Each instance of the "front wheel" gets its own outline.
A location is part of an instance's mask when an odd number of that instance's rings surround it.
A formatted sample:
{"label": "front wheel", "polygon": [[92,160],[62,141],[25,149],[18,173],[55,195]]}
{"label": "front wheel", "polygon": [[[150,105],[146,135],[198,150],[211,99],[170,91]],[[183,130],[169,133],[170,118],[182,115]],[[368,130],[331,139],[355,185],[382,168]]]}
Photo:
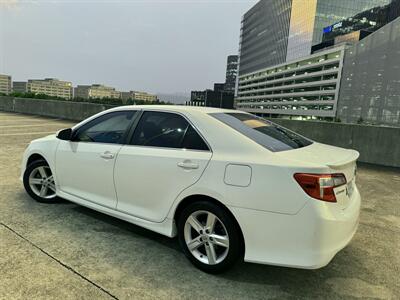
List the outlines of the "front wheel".
{"label": "front wheel", "polygon": [[30,196],[39,202],[49,203],[57,201],[56,188],[53,175],[50,168],[47,163],[47,162],[43,160],[38,160],[40,161],[35,161],[28,165],[26,169],[23,177],[23,181],[25,189]]}
{"label": "front wheel", "polygon": [[221,207],[213,203],[204,201],[200,201],[190,205],[183,210],[178,221],[178,235],[180,243],[184,253],[195,266],[204,271],[210,273],[219,273],[224,271],[231,267],[237,261],[240,256],[242,247],[240,238],[241,234],[239,229],[234,219]]}

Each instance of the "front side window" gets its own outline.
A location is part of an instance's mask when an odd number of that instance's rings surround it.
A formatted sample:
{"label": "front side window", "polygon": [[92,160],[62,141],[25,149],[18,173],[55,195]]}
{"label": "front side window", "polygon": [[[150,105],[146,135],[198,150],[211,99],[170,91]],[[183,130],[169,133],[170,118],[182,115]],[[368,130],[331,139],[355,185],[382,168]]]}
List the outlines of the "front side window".
{"label": "front side window", "polygon": [[136,113],[136,111],[119,111],[117,112],[112,112],[101,116],[91,121],[79,128],[77,132],[74,134],[73,141],[105,143],[121,144],[123,140],[125,134],[131,124]]}
{"label": "front side window", "polygon": [[208,150],[208,147],[199,135],[188,122],[185,118],[177,114],[164,112],[155,112],[147,111],[149,112],[144,112],[135,130],[130,144],[134,145],[158,147],[169,148],[180,148],[200,150]]}
{"label": "front side window", "polygon": [[257,116],[243,113],[212,113],[210,115],[234,129],[264,147],[271,151],[276,152],[300,148],[310,145],[313,142],[287,129]]}

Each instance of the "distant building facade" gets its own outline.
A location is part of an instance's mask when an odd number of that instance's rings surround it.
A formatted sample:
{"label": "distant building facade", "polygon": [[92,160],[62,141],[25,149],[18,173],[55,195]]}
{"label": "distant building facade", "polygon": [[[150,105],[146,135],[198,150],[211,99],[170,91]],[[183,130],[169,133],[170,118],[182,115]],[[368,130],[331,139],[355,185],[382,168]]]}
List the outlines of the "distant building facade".
{"label": "distant building facade", "polygon": [[7,95],[11,93],[12,89],[12,81],[11,76],[7,75],[0,74],[0,92],[1,94],[5,94]]}
{"label": "distant building facade", "polygon": [[228,92],[223,90],[213,90],[209,89],[202,91],[191,91],[191,100],[185,103],[189,106],[199,106],[214,107],[232,109],[234,106],[234,95],[232,92]]}
{"label": "distant building facade", "polygon": [[239,50],[239,75],[242,75],[255,72],[255,71],[301,58],[310,54],[312,45],[319,44],[322,40],[323,29],[327,26],[375,6],[387,4],[391,0],[359,0],[355,1],[341,0],[261,0],[245,13],[242,19]]}
{"label": "distant building facade", "polygon": [[219,92],[225,91],[225,83],[214,83],[214,91]]}
{"label": "distant building facade", "polygon": [[77,98],[89,99],[94,98],[115,98],[117,99],[121,98],[121,92],[118,91],[117,92],[115,88],[106,86],[101,84],[94,84],[90,85],[78,85],[74,90],[74,97]]}
{"label": "distant building facade", "polygon": [[13,92],[20,93],[27,93],[28,91],[28,84],[27,82],[17,81],[13,81]]}
{"label": "distant building facade", "polygon": [[28,80],[27,85],[27,91],[31,93],[38,94],[42,94],[50,96],[63,98],[66,99],[72,99],[73,93],[72,83],[67,81],[63,81],[53,78],[47,78],[42,80],[36,79]]}
{"label": "distant building facade", "polygon": [[127,92],[122,92],[122,99],[125,100],[138,100],[152,102],[157,101],[158,99],[157,95],[151,94],[146,92],[136,91],[131,91]]}
{"label": "distant building facade", "polygon": [[225,81],[224,90],[230,92],[234,93],[235,91],[238,67],[238,55],[229,55],[227,58],[226,77]]}

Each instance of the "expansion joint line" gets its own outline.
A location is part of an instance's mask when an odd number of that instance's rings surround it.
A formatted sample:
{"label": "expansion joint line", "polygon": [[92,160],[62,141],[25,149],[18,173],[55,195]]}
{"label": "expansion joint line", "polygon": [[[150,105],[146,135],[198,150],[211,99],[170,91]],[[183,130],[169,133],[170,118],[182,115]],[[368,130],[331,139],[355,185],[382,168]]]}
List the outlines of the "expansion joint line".
{"label": "expansion joint line", "polygon": [[16,235],[23,240],[32,246],[40,251],[48,257],[55,261],[60,265],[66,269],[73,273],[103,292],[109,296],[114,299],[119,300],[119,299],[110,292],[105,289],[80,273],[58,259],[43,249],[36,245],[28,239],[23,236],[19,233],[7,225],[1,222],[0,221],[0,225],[7,229],[9,231]]}

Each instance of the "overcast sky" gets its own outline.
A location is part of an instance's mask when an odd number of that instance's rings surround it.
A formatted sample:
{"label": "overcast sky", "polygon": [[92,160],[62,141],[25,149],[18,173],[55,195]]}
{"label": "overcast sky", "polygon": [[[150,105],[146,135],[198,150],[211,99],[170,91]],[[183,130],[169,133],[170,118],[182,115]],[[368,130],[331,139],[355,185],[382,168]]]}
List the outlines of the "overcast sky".
{"label": "overcast sky", "polygon": [[225,78],[226,56],[230,54],[237,54],[238,48],[241,17],[257,0],[192,0],[182,1],[162,0],[89,1],[70,0],[58,1],[46,1],[0,0],[0,73],[10,74],[16,82],[33,78],[53,77],[79,84],[101,83],[113,86],[120,90],[139,90],[170,93],[211,88],[213,82],[223,82]]}

